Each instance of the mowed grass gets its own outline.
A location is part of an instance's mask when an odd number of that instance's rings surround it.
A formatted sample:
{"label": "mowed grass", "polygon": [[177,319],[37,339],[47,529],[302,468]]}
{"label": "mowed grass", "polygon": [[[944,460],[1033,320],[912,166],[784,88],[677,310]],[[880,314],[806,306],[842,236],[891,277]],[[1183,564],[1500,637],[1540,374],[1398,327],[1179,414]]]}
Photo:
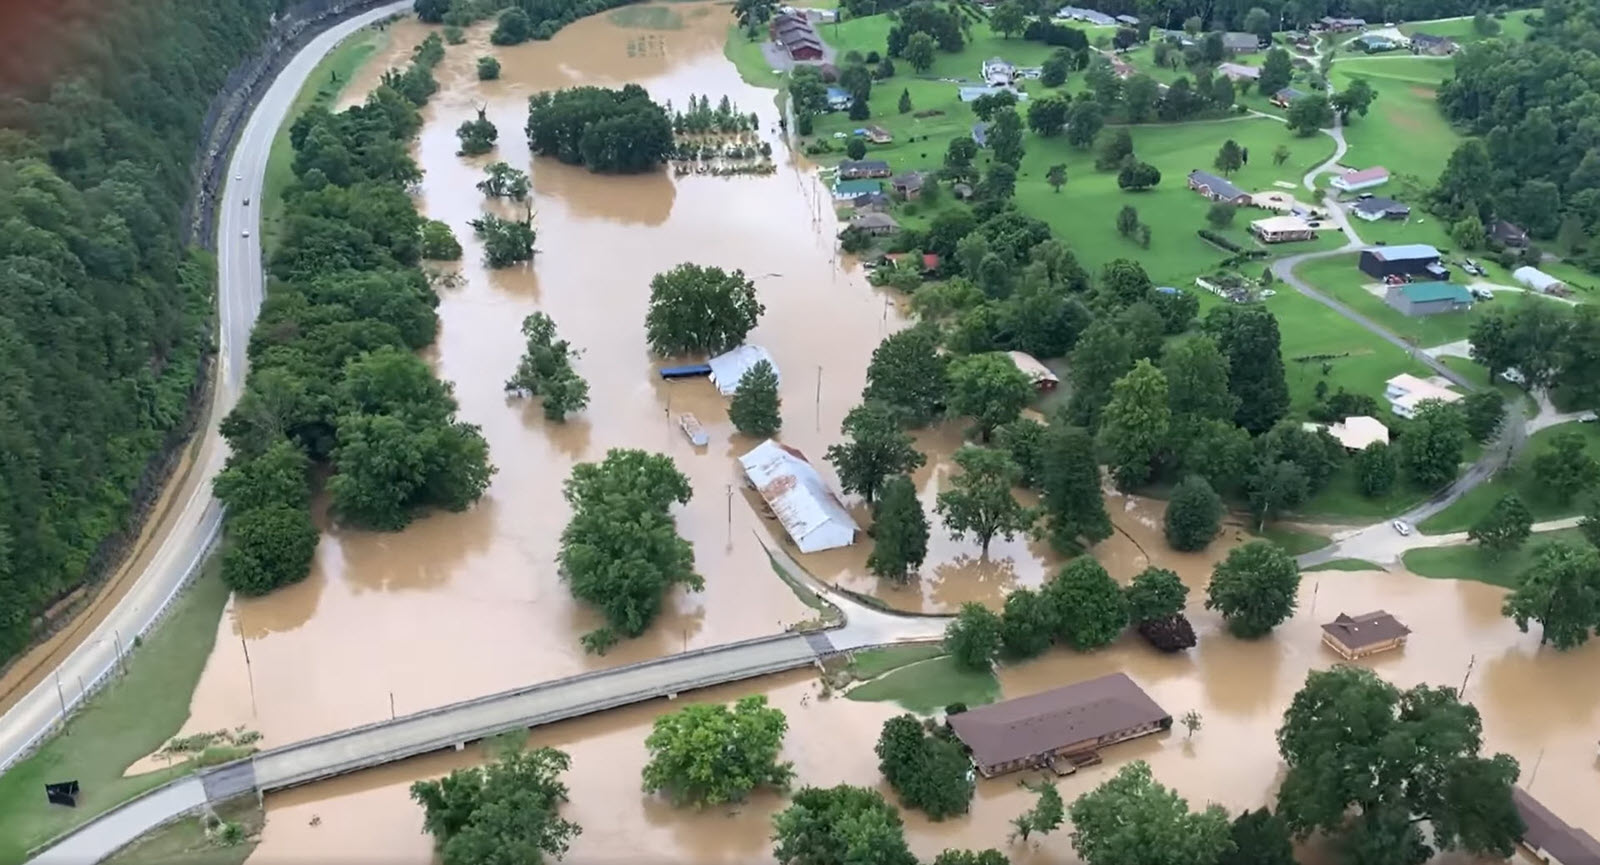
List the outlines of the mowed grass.
{"label": "mowed grass", "polygon": [[1303,418],[1316,403],[1315,392],[1317,382],[1326,380],[1331,393],[1341,386],[1354,393],[1363,393],[1381,399],[1388,379],[1405,371],[1426,376],[1425,367],[1400,348],[1380,339],[1321,303],[1286,289],[1265,302],[1278,319],[1286,373],[1291,399],[1291,414]]}
{"label": "mowed grass", "polygon": [[156,830],[106,860],[107,865],[243,865],[259,842],[259,834],[265,822],[265,813],[253,797],[246,796],[227,801],[215,807],[218,820],[239,825],[248,839],[232,846],[224,846],[207,837],[202,816],[190,816]]}
{"label": "mowed grass", "polygon": [[323,58],[309,76],[291,106],[283,124],[274,138],[265,173],[260,207],[262,215],[261,236],[264,249],[270,254],[282,229],[282,193],[293,180],[292,164],[294,155],[290,139],[290,129],[295,120],[312,107],[330,107],[339,97],[355,73],[367,59],[386,47],[391,36],[389,28],[366,27],[349,36]]}
{"label": "mowed grass", "polygon": [[[127,778],[121,777],[128,766],[163,746],[180,728],[188,717],[190,697],[213,647],[219,621],[229,593],[221,581],[214,557],[203,574],[178,602],[170,618],[153,631],[128,657],[126,675],[90,699],[86,707],[73,716],[67,732],[53,737],[42,748],[0,776],[0,865],[21,863],[29,849],[189,770],[184,765]],[[46,803],[44,792],[45,783],[78,780],[83,793],[75,810]]]}
{"label": "mowed grass", "polygon": [[1408,316],[1390,306],[1383,298],[1369,290],[1368,286],[1377,281],[1358,269],[1359,253],[1303,262],[1294,272],[1307,282],[1414,345],[1424,348],[1465,339],[1473,322],[1481,315],[1481,305],[1475,304],[1471,310],[1427,316]]}
{"label": "mowed grass", "polygon": [[853,654],[848,670],[857,680],[868,680],[907,665],[939,657],[946,653],[941,643],[917,643],[864,650]]}
{"label": "mowed grass", "polygon": [[1513,492],[1523,499],[1537,522],[1574,516],[1581,513],[1584,498],[1581,494],[1566,502],[1559,501],[1539,482],[1532,469],[1533,460],[1559,436],[1574,432],[1584,437],[1587,453],[1600,460],[1600,424],[1567,423],[1544,429],[1529,437],[1525,447],[1512,465],[1501,470],[1490,480],[1474,488],[1449,507],[1419,524],[1418,528],[1426,534],[1442,534],[1467,530],[1491,510],[1501,497]]}
{"label": "mowed grass", "polygon": [[1501,25],[1501,32],[1497,37],[1485,36],[1477,32],[1471,17],[1442,20],[1412,22],[1399,25],[1399,31],[1409,36],[1421,32],[1436,36],[1451,38],[1464,45],[1496,38],[1512,41],[1521,41],[1526,39],[1531,29],[1527,19],[1530,10],[1509,11],[1495,20]]}
{"label": "mowed grass", "polygon": [[1286,524],[1270,523],[1262,531],[1255,533],[1258,538],[1270,541],[1291,555],[1296,556],[1319,549],[1329,543],[1329,539],[1322,535]]}
{"label": "mowed grass", "polygon": [[1301,572],[1336,571],[1354,572],[1365,571],[1381,571],[1386,569],[1376,563],[1361,559],[1343,558],[1303,568]]}
{"label": "mowed grass", "polygon": [[767,34],[763,30],[753,39],[748,37],[736,23],[730,23],[724,45],[724,55],[734,64],[743,80],[755,86],[777,89],[785,86],[786,77],[771,67],[762,49]]}
{"label": "mowed grass", "polygon": [[1535,534],[1519,550],[1496,557],[1485,555],[1474,543],[1443,547],[1414,549],[1403,554],[1402,563],[1411,573],[1430,578],[1472,580],[1508,589],[1516,589],[1522,575],[1532,563],[1538,548],[1552,542],[1582,544],[1586,541],[1577,529],[1566,529],[1553,532]]}
{"label": "mowed grass", "polygon": [[930,715],[939,712],[952,703],[963,703],[971,707],[993,702],[1001,696],[999,682],[993,672],[972,672],[958,667],[950,657],[944,656],[901,667],[848,691],[846,696],[855,701],[894,702],[917,714]]}
{"label": "mowed grass", "polygon": [[1342,91],[1357,77],[1365,79],[1378,95],[1365,117],[1355,116],[1343,129],[1349,148],[1341,162],[1353,168],[1384,166],[1394,173],[1413,176],[1430,187],[1437,179],[1449,157],[1464,138],[1451,127],[1439,109],[1435,98],[1438,85],[1452,74],[1453,61],[1448,58],[1417,57],[1392,55],[1382,58],[1339,59],[1330,72],[1332,87]]}

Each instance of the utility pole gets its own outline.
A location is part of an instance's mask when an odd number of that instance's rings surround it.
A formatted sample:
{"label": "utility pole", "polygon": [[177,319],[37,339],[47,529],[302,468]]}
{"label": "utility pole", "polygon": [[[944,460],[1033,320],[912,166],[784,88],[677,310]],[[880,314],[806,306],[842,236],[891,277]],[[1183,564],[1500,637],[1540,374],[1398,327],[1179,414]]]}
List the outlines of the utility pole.
{"label": "utility pole", "polygon": [[1461,687],[1457,694],[1458,699],[1464,698],[1465,691],[1467,686],[1468,680],[1475,666],[1475,653],[1469,659],[1469,663],[1466,669]]}
{"label": "utility pole", "polygon": [[121,674],[126,675],[126,670],[125,662],[120,641],[120,631],[114,628],[114,643],[116,651],[117,664],[120,670]]}
{"label": "utility pole", "polygon": [[67,725],[67,706],[64,697],[64,692],[61,685],[59,673],[59,668],[55,672],[55,683],[61,708],[61,719],[63,730],[65,730]]}
{"label": "utility pole", "polygon": [[823,367],[818,364],[817,371],[816,391],[814,409],[816,430],[820,432],[820,394],[821,388]]}
{"label": "utility pole", "polygon": [[391,714],[391,720],[394,720],[396,716],[395,707],[394,693],[391,689],[389,693],[389,699]]}
{"label": "utility pole", "polygon": [[255,718],[258,714],[256,698],[253,681],[253,671],[246,641],[244,636],[241,632],[240,636],[242,649],[247,670],[247,678],[252,706],[252,717]]}
{"label": "utility pole", "polygon": [[732,504],[732,486],[730,482],[726,487],[727,519],[727,539],[726,543],[728,548],[731,549],[731,526]]}
{"label": "utility pole", "polygon": [[1315,621],[1315,611],[1320,585],[1320,579],[1314,582],[1313,596],[1310,608],[1309,615]]}
{"label": "utility pole", "polygon": [[1541,747],[1530,775],[1527,783],[1523,789],[1531,794],[1531,790],[1534,783],[1543,758],[1545,749]]}

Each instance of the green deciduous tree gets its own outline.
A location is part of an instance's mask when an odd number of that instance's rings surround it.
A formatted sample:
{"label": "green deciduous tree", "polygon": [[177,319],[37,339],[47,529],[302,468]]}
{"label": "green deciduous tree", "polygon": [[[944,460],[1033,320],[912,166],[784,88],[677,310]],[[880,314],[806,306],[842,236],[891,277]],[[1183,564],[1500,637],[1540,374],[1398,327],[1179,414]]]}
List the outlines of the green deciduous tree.
{"label": "green deciduous tree", "polygon": [[551,156],[569,164],[582,165],[595,172],[636,173],[652,171],[666,161],[674,149],[672,124],[664,108],[651,100],[647,91],[637,84],[628,84],[618,90],[589,86],[542,92],[530,97],[526,132],[533,154]]}
{"label": "green deciduous tree", "polygon": [[1138,624],[1163,619],[1182,614],[1189,590],[1175,572],[1164,568],[1148,567],[1133,579],[1124,593],[1131,623]]}
{"label": "green deciduous tree", "polygon": [[1541,487],[1551,492],[1558,502],[1570,502],[1575,495],[1593,486],[1600,477],[1600,463],[1588,453],[1585,436],[1581,432],[1569,431],[1556,434],[1549,445],[1535,456],[1532,462],[1533,472]]}
{"label": "green deciduous tree", "polygon": [[1174,448],[1180,450],[1193,438],[1197,424],[1205,420],[1233,422],[1238,399],[1229,392],[1229,360],[1218,348],[1215,340],[1205,335],[1193,335],[1172,342],[1163,349],[1160,367],[1167,380],[1174,435]]}
{"label": "green deciduous tree", "polygon": [[999,352],[957,358],[949,366],[949,406],[952,413],[971,417],[977,422],[980,438],[987,443],[996,427],[1014,421],[1035,395],[1033,384],[1007,355]]}
{"label": "green deciduous tree", "polygon": [[1237,424],[1253,434],[1264,433],[1288,412],[1289,398],[1281,351],[1280,336],[1277,321],[1270,311],[1261,305],[1229,305],[1214,307],[1204,319],[1205,328],[1229,361],[1229,389],[1239,403],[1234,417]]}
{"label": "green deciduous tree", "polygon": [[527,14],[521,8],[514,6],[500,12],[497,21],[497,25],[490,37],[491,43],[497,45],[515,45],[528,41],[532,36],[532,25]]}
{"label": "green deciduous tree", "polygon": [[564,485],[563,494],[573,514],[562,534],[558,563],[574,597],[601,610],[607,620],[604,628],[586,639],[589,647],[601,650],[619,637],[641,635],[659,612],[664,594],[678,584],[696,592],[703,588],[703,579],[695,572],[692,545],[679,536],[669,509],[673,503],[686,504],[693,489],[668,456],[638,450],[611,449],[601,463],[578,463]]}
{"label": "green deciduous tree", "polygon": [[874,511],[875,516],[871,532],[874,542],[872,551],[867,560],[867,568],[877,576],[901,583],[905,583],[926,558],[930,527],[910,477],[900,475],[891,478],[883,484]]}
{"label": "green deciduous tree", "polygon": [[841,785],[831,788],[804,787],[794,795],[788,808],[774,816],[774,858],[781,865],[855,865],[860,862],[878,865],[916,865],[916,860],[905,843],[903,825],[897,809],[889,805],[877,791],[865,788]]}
{"label": "green deciduous tree", "polygon": [[1117,127],[1102,139],[1096,155],[1095,168],[1100,171],[1110,171],[1119,169],[1134,155],[1134,146],[1131,134],[1126,127]]}
{"label": "green deciduous tree", "polygon": [[778,393],[778,380],[776,372],[768,361],[760,360],[745,371],[741,377],[729,406],[729,419],[740,433],[750,436],[765,438],[776,434],[782,423],[780,414],[781,400]]}
{"label": "green deciduous tree", "polygon": [[1009,865],[1009,859],[998,850],[992,848],[978,851],[955,849],[947,849],[943,851],[933,860],[932,865]]}
{"label": "green deciduous tree", "polygon": [[1327,97],[1322,94],[1312,93],[1297,99],[1291,104],[1287,112],[1288,128],[1301,137],[1309,136],[1324,128],[1331,126],[1334,120],[1334,111]]}
{"label": "green deciduous tree", "polygon": [[237,452],[230,458],[226,468],[216,478],[213,484],[216,497],[232,511],[241,512],[277,505],[304,507],[309,504],[310,492],[308,477],[310,461],[302,450],[286,438],[280,437],[256,456]]}
{"label": "green deciduous tree", "polygon": [[1231,202],[1215,202],[1208,208],[1206,216],[1207,223],[1215,230],[1221,230],[1233,224],[1238,209]]}
{"label": "green deciduous tree", "polygon": [[1337,112],[1342,123],[1349,123],[1352,114],[1365,117],[1371,104],[1377,97],[1377,93],[1364,78],[1354,78],[1346,89],[1335,94],[1330,101],[1331,107]]}
{"label": "green deciduous tree", "polygon": [[536,233],[529,221],[503,219],[493,214],[486,213],[470,222],[476,236],[484,241],[485,262],[492,268],[501,268],[533,258]]}
{"label": "green deciduous tree", "polygon": [[476,69],[478,80],[495,80],[499,78],[501,70],[501,65],[495,57],[489,56],[482,56],[477,59]]}
{"label": "green deciduous tree", "polygon": [[1434,852],[1458,849],[1488,857],[1509,857],[1524,827],[1511,800],[1511,786],[1518,774],[1517,762],[1505,754],[1481,757],[1481,722],[1476,708],[1460,702],[1452,688],[1419,685],[1403,692],[1363,667],[1338,666],[1326,671],[1312,671],[1286,712],[1276,737],[1288,769],[1279,790],[1277,812],[1300,837],[1318,830],[1331,834],[1350,851],[1353,861],[1383,865],[1405,865],[1428,860]]}
{"label": "green deciduous tree", "polygon": [[484,110],[480,109],[476,119],[463,122],[457,129],[457,134],[460,144],[457,155],[474,156],[489,152],[495,145],[498,135],[498,131],[494,124],[486,118]]}
{"label": "green deciduous tree", "polygon": [[937,44],[931,35],[920,31],[911,35],[906,44],[903,54],[904,59],[919,73],[927,71],[933,64],[936,58]]}
{"label": "green deciduous tree", "polygon": [[1530,536],[1533,523],[1532,513],[1516,493],[1508,493],[1500,498],[1489,512],[1477,521],[1468,532],[1469,539],[1478,543],[1481,550],[1494,557],[1520,548]]}
{"label": "green deciduous tree", "polygon": [[1490,389],[1484,389],[1471,392],[1462,400],[1462,404],[1468,433],[1475,442],[1483,443],[1493,438],[1500,428],[1506,414],[1504,399],[1497,391]]}
{"label": "green deciduous tree", "polygon": [[1117,180],[1119,188],[1128,191],[1144,191],[1159,184],[1162,178],[1161,171],[1149,163],[1136,160],[1130,160],[1124,164],[1119,172]]}
{"label": "green deciduous tree", "polygon": [[1140,359],[1132,370],[1113,384],[1113,395],[1104,412],[1099,435],[1101,447],[1112,455],[1111,470],[1119,486],[1125,489],[1135,488],[1149,479],[1156,460],[1166,444],[1171,420],[1167,382],[1163,373],[1148,360]]}
{"label": "green deciduous tree", "polygon": [[559,776],[570,767],[569,755],[548,747],[534,750],[507,752],[490,765],[456,770],[440,780],[414,782],[409,795],[424,808],[424,831],[432,836],[443,865],[538,865],[563,858],[572,840],[582,832],[578,824],[561,818],[559,811],[568,798],[568,789]]}
{"label": "green deciduous tree", "polygon": [[1354,466],[1358,484],[1363,494],[1371,499],[1387,495],[1393,488],[1399,474],[1399,465],[1393,448],[1384,442],[1373,442],[1355,455]]}
{"label": "green deciduous tree", "polygon": [[1041,591],[1053,611],[1059,640],[1080,651],[1089,651],[1111,644],[1129,623],[1127,604],[1120,587],[1096,559],[1081,555],[1067,564]]}
{"label": "green deciduous tree", "polygon": [[989,24],[992,30],[1001,34],[1005,38],[1009,39],[1013,34],[1022,32],[1026,21],[1026,15],[1022,6],[1017,0],[1007,0],[994,7],[989,17]]}
{"label": "green deciduous tree", "polygon": [[1112,526],[1105,507],[1098,463],[1095,456],[1093,439],[1085,429],[1056,423],[1049,427],[1043,440],[1040,464],[1041,512],[1045,518],[1043,533],[1050,541],[1053,548],[1060,552],[1077,552],[1112,535]]}
{"label": "green deciduous tree", "polygon": [[685,263],[657,275],[651,280],[651,297],[646,319],[647,338],[653,352],[663,356],[703,353],[715,354],[727,351],[742,343],[766,309],[757,297],[754,284],[739,270],[727,272],[718,267]]}
{"label": "green deciduous tree", "polygon": [[752,791],[763,788],[785,791],[793,777],[793,764],[777,760],[788,725],[783,711],[768,706],[766,696],[756,695],[739,699],[731,708],[725,704],[694,704],[658,717],[645,743],[651,757],[642,770],[644,792],[664,792],[676,806],[691,805],[698,807],[744,801]]}
{"label": "green deciduous tree", "polygon": [[939,353],[938,330],[930,325],[918,325],[889,335],[874,350],[867,371],[867,383],[862,394],[863,402],[877,402],[889,407],[909,426],[923,426],[935,419],[943,409],[947,398],[948,382],[945,357]]}
{"label": "green deciduous tree", "polygon": [[1243,151],[1234,139],[1227,139],[1220,148],[1212,165],[1226,177],[1243,167]]}
{"label": "green deciduous tree", "polygon": [[1111,398],[1114,383],[1133,367],[1132,348],[1127,336],[1111,321],[1104,317],[1095,320],[1083,333],[1070,358],[1067,372],[1073,386],[1067,412],[1073,422],[1093,430],[1098,428],[1104,408]]}
{"label": "green deciduous tree", "polygon": [[1226,559],[1217,565],[1208,586],[1206,608],[1216,610],[1223,615],[1230,632],[1242,638],[1255,638],[1265,635],[1292,615],[1296,608],[1300,574],[1295,560],[1275,544],[1268,541],[1253,541],[1230,551]]}
{"label": "green deciduous tree", "polygon": [[981,603],[968,602],[962,605],[958,613],[947,625],[944,635],[944,646],[956,664],[965,669],[979,672],[988,671],[1001,646],[1001,618]]}
{"label": "green deciduous tree", "polygon": [[1047,169],[1046,178],[1047,182],[1052,188],[1053,192],[1058,193],[1062,187],[1066,184],[1068,177],[1066,164],[1057,163],[1052,165]]}
{"label": "green deciduous tree", "polygon": [[1046,96],[1029,102],[1027,113],[1027,123],[1030,129],[1042,137],[1052,137],[1060,134],[1066,125],[1071,104],[1067,98],[1056,96]]}
{"label": "green deciduous tree", "polygon": [[1426,488],[1438,487],[1454,479],[1458,471],[1468,437],[1464,416],[1459,406],[1429,399],[1421,403],[1406,434],[1402,455],[1407,472],[1415,483]]}
{"label": "green deciduous tree", "polygon": [[429,220],[422,223],[420,237],[420,252],[422,257],[429,260],[452,261],[461,259],[462,251],[460,244],[447,224],[437,220]]}
{"label": "green deciduous tree", "polygon": [[966,446],[957,451],[952,460],[963,470],[951,482],[951,488],[940,493],[937,500],[937,510],[953,538],[958,539],[969,532],[976,537],[985,558],[992,539],[998,535],[1008,540],[1032,526],[1033,512],[1018,502],[1012,492],[1021,472],[1006,453],[986,448]]}
{"label": "green deciduous tree", "polygon": [[515,168],[504,162],[495,162],[485,167],[485,178],[477,183],[476,188],[489,197],[503,197],[518,201],[524,200],[529,193],[530,181],[527,173]]}
{"label": "green deciduous tree", "polygon": [[1600,554],[1593,548],[1552,541],[1536,549],[1533,563],[1521,576],[1517,586],[1504,602],[1503,614],[1513,619],[1525,633],[1531,620],[1541,624],[1541,645],[1549,643],[1564,651],[1586,643],[1593,629],[1600,628]]}
{"label": "green deciduous tree", "polygon": [[843,420],[842,431],[851,438],[849,442],[829,446],[825,458],[834,465],[844,492],[860,494],[870,504],[886,479],[909,472],[923,465],[926,457],[914,449],[912,439],[900,429],[892,412],[881,403],[867,402],[851,410]]}
{"label": "green deciduous tree", "polygon": [[506,383],[506,391],[542,397],[544,413],[547,419],[560,422],[569,413],[583,410],[588,404],[588,384],[574,371],[571,361],[580,354],[565,340],[557,339],[555,322],[545,313],[535,312],[524,319],[521,330],[526,338],[526,347],[517,370]]}
{"label": "green deciduous tree", "polygon": [[1141,760],[1123,766],[1114,777],[1074,801],[1068,810],[1073,825],[1072,846],[1088,865],[1211,865],[1232,847],[1227,814],[1222,807],[1214,804],[1198,814],[1190,811],[1187,801],[1155,780],[1147,764]]}
{"label": "green deciduous tree", "polygon": [[1281,48],[1273,48],[1266,53],[1256,85],[1258,93],[1268,97],[1289,86],[1293,75],[1292,59],[1287,51]]}
{"label": "green deciduous tree", "polygon": [[1282,819],[1264,807],[1251,811],[1244,811],[1234,820],[1230,828],[1233,849],[1223,854],[1217,861],[1217,865],[1297,865],[1288,826]]}
{"label": "green deciduous tree", "polygon": [[1011,822],[1021,840],[1026,841],[1031,834],[1037,833],[1041,835],[1047,834],[1060,827],[1065,815],[1065,809],[1063,800],[1055,785],[1047,781],[1041,781],[1031,784],[1024,782],[1025,787],[1037,795],[1034,807],[1015,818]]}
{"label": "green deciduous tree", "polygon": [[[966,813],[975,788],[969,776],[971,764],[960,742],[943,732],[929,735],[924,725],[913,716],[906,714],[888,720],[883,726],[875,751],[880,760],[879,769],[899,795],[904,805],[922,810],[933,820],[941,820],[948,816]],[[846,861],[880,861],[874,859]]]}
{"label": "green deciduous tree", "polygon": [[318,542],[318,531],[305,504],[274,503],[230,514],[221,564],[221,578],[232,589],[244,595],[261,595],[304,578],[309,572]]}
{"label": "green deciduous tree", "polygon": [[1024,153],[1023,144],[1023,121],[1014,109],[1007,107],[994,112],[992,122],[987,134],[987,142],[996,162],[1015,168],[1019,167]]}
{"label": "green deciduous tree", "polygon": [[1225,510],[1221,498],[1205,479],[1197,475],[1190,475],[1174,488],[1165,513],[1163,526],[1166,539],[1173,549],[1186,552],[1202,550],[1218,535]]}
{"label": "green deciduous tree", "polygon": [[1031,589],[1019,588],[1007,594],[1001,616],[1001,656],[1010,659],[1025,659],[1035,657],[1049,648],[1056,629],[1054,610],[1045,598]]}

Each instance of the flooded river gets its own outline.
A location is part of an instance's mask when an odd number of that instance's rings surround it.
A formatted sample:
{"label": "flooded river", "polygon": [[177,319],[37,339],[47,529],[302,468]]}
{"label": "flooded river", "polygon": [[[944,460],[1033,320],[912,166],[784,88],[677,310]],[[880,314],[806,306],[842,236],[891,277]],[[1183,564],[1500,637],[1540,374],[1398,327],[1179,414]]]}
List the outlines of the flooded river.
{"label": "flooded river", "polygon": [[[233,602],[195,697],[188,732],[246,724],[275,745],[517,685],[770,632],[812,616],[771,572],[762,545],[774,536],[740,491],[735,458],[755,443],[732,434],[723,401],[704,380],[664,384],[645,346],[643,320],[650,276],[685,261],[742,269],[755,279],[768,312],[750,339],[769,348],[783,373],[784,439],[832,474],[821,456],[861,391],[867,359],[881,337],[906,323],[894,302],[836,257],[832,206],[812,171],[779,145],[772,92],[746,86],[722,53],[727,7],[673,4],[661,17],[677,29],[636,30],[602,15],[573,24],[549,42],[490,49],[481,27],[448,51],[417,147],[423,212],[452,226],[466,249],[459,286],[442,290],[440,339],[428,357],[455,388],[464,418],[482,426],[499,471],[484,501],[467,513],[428,516],[400,535],[329,530],[309,580],[264,599]],[[1499,590],[1403,575],[1328,573],[1306,579],[1301,616],[1268,640],[1246,645],[1220,632],[1213,616],[1193,612],[1202,645],[1184,657],[1161,657],[1133,639],[1089,656],[1060,652],[1002,674],[1006,695],[1019,695],[1114,670],[1129,671],[1175,716],[1196,708],[1206,724],[1190,743],[1180,733],[1118,747],[1111,764],[1141,756],[1191,800],[1251,808],[1268,798],[1279,768],[1271,730],[1308,669],[1329,664],[1314,623],[1339,613],[1389,608],[1416,630],[1406,651],[1372,663],[1396,684],[1458,683],[1477,653],[1467,695],[1483,709],[1490,744],[1539,769],[1534,789],[1566,817],[1600,833],[1600,819],[1557,803],[1595,798],[1599,646],[1558,657],[1498,617]],[[677,515],[707,590],[673,596],[651,632],[601,658],[583,655],[576,638],[599,622],[571,600],[553,564],[566,509],[559,488],[574,462],[600,459],[613,446],[669,452],[694,483],[695,499]],[[758,115],[779,165],[771,177],[603,177],[529,156],[523,131],[528,94],[561,86],[631,82],[683,106],[691,93],[725,96]],[[567,861],[638,861],[643,849],[674,863],[764,861],[775,798],[757,799],[736,812],[680,813],[638,793],[644,737],[659,703],[537,730],[532,739],[572,753],[570,816],[586,828]],[[271,797],[265,838],[251,861],[429,861],[430,846],[406,786],[479,759],[471,752],[425,758]],[[952,610],[967,599],[996,603],[1014,586],[1040,584],[1059,561],[1033,541],[996,542],[987,561],[937,527],[923,578],[904,588],[882,587],[864,573],[865,546],[801,559],[817,575],[913,610]],[[766,692],[792,719],[786,751],[805,783],[878,783],[872,744],[893,706],[819,699],[815,680],[796,674],[707,692],[708,700]],[[520,319],[545,310],[583,355],[575,365],[591,384],[592,406],[562,426],[501,390],[521,354]],[[467,223],[487,206],[473,186],[494,159],[531,169],[539,254],[530,267],[487,271]],[[1152,563],[1176,569],[1198,590],[1228,543],[1189,557],[1171,554],[1160,537],[1158,505],[1111,496],[1107,504],[1120,531],[1094,551],[1122,581]],[[1007,779],[983,783],[971,817],[933,825],[907,815],[914,849],[926,857],[948,846],[1006,846],[1007,824],[1031,799]],[[916,478],[930,510],[960,436],[952,424],[918,434],[931,460]],[[501,131],[497,151],[476,159],[457,158],[455,128],[482,107]],[[384,65],[398,65],[427,30],[410,21],[396,25],[393,54],[364,70],[349,98],[369,90]],[[1018,862],[1070,861],[1064,835],[1009,851]],[[697,453],[669,420],[690,410],[709,428],[711,445]],[[475,57],[492,52],[502,61],[501,81],[477,82]],[[1110,775],[1105,767],[1062,782],[1067,798]]]}

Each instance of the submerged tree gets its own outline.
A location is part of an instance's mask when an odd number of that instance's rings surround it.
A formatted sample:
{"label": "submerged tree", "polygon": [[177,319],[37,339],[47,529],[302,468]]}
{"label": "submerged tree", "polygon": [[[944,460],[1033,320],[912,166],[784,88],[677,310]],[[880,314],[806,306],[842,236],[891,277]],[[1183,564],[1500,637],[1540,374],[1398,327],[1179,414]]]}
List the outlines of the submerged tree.
{"label": "submerged tree", "polygon": [[493,149],[498,137],[498,131],[494,124],[487,119],[485,109],[479,108],[476,119],[463,122],[456,130],[460,145],[457,155],[474,156],[486,153]]}
{"label": "submerged tree", "polygon": [[524,865],[538,865],[563,858],[572,840],[582,832],[577,823],[561,818],[559,811],[568,798],[568,789],[559,776],[571,766],[566,753],[547,747],[529,751],[511,750],[487,766],[455,770],[442,779],[416,782],[410,787],[410,796],[424,808],[424,831],[432,836],[443,865],[495,865],[514,862]]}
{"label": "submerged tree", "polygon": [[905,583],[925,559],[929,535],[929,526],[911,478],[899,474],[883,484],[874,512],[874,522],[870,533],[873,539],[873,548],[866,563],[869,570],[878,576],[899,583]]}
{"label": "submerged tree", "polygon": [[506,391],[542,397],[545,417],[553,421],[562,421],[568,413],[580,411],[588,405],[588,384],[572,369],[571,360],[580,354],[565,340],[557,339],[555,323],[546,313],[535,312],[524,319],[521,330],[526,338],[526,348],[517,370],[505,384]]}
{"label": "submerged tree", "polygon": [[951,483],[951,488],[938,494],[937,509],[953,538],[958,539],[970,531],[979,541],[982,555],[986,557],[992,539],[998,535],[1010,541],[1017,533],[1026,531],[1033,523],[1033,512],[1017,501],[1012,491],[1021,473],[1005,452],[969,446],[957,451],[952,460],[963,470]]}
{"label": "submerged tree", "polygon": [[708,806],[742,801],[759,787],[785,791],[793,777],[793,764],[777,760],[788,725],[783,711],[768,706],[764,695],[741,698],[731,709],[726,704],[695,704],[657,718],[645,744],[651,756],[642,773],[645,793],[665,792],[675,805]]}
{"label": "submerged tree", "polygon": [[776,372],[768,361],[760,360],[745,371],[739,381],[729,407],[729,419],[741,434],[762,438],[766,438],[776,434],[781,426],[780,408],[782,403],[778,393],[778,380]]}
{"label": "submerged tree", "polygon": [[1224,561],[1216,566],[1208,589],[1206,608],[1220,611],[1229,629],[1236,637],[1251,638],[1263,636],[1290,617],[1296,608],[1300,574],[1296,561],[1274,543],[1262,540],[1249,543],[1232,550]]}
{"label": "submerged tree", "polygon": [[522,202],[527,196],[531,185],[527,173],[515,168],[504,162],[495,162],[485,167],[485,178],[475,186],[488,197],[503,197]]}
{"label": "submerged tree", "polygon": [[715,354],[727,351],[742,343],[766,309],[757,298],[754,284],[739,269],[728,273],[720,268],[685,263],[657,275],[651,280],[651,295],[646,320],[647,338],[653,352],[664,357],[701,353]]}
{"label": "submerged tree", "polygon": [[824,457],[835,466],[843,492],[859,494],[870,504],[887,478],[907,473],[923,465],[926,457],[914,448],[912,438],[901,430],[890,410],[880,403],[868,402],[854,408],[846,415],[841,430],[850,437],[846,442],[829,446]]}
{"label": "submerged tree", "polygon": [[486,213],[470,222],[476,235],[484,242],[486,264],[492,268],[501,268],[533,258],[536,233],[529,222],[503,219],[493,214]]}

